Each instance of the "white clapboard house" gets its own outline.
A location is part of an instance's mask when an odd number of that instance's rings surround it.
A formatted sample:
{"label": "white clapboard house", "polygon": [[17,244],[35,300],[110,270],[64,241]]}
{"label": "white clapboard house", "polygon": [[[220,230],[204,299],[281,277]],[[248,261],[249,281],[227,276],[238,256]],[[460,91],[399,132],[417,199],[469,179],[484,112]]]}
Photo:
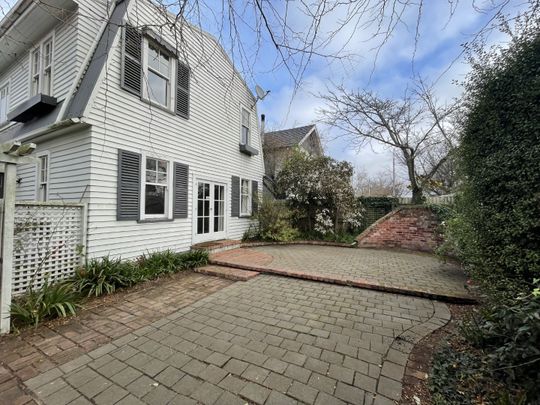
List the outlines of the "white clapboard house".
{"label": "white clapboard house", "polygon": [[172,24],[176,16],[165,13],[149,0],[49,0],[43,1],[19,0],[0,23],[0,143],[16,140],[36,143],[39,163],[19,166],[17,172],[17,200],[84,202],[88,204],[87,253],[93,257],[109,254],[129,259],[146,251],[170,249],[181,251],[201,242],[224,239],[239,239],[248,228],[255,210],[264,170],[255,98],[225,52],[212,36],[185,23]]}

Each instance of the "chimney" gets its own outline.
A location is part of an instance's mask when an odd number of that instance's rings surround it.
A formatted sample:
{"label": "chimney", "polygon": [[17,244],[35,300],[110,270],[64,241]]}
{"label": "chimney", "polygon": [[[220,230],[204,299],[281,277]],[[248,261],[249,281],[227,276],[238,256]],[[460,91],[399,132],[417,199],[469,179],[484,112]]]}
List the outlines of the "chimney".
{"label": "chimney", "polygon": [[261,135],[264,134],[265,130],[265,114],[261,114]]}

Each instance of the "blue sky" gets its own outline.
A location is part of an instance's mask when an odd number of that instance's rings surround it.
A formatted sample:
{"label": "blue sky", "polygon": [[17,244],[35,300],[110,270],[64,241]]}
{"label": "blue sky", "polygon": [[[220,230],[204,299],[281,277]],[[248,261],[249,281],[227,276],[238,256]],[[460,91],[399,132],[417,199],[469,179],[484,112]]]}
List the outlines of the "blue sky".
{"label": "blue sky", "polygon": [[[263,47],[258,47],[253,33],[248,26],[253,14],[248,9],[243,15],[248,24],[239,24],[239,30],[247,56],[243,58],[239,57],[237,49],[229,48],[238,67],[252,88],[257,84],[271,92],[258,106],[258,112],[266,115],[267,125],[271,130],[316,123],[319,116],[318,111],[323,105],[317,94],[324,93],[326,88],[333,83],[342,83],[351,89],[370,89],[384,97],[400,97],[411,83],[414,74],[419,75],[431,82],[436,81],[435,89],[438,97],[443,102],[459,95],[462,89],[454,82],[463,80],[469,68],[463,59],[461,44],[469,40],[494,14],[488,11],[480,12],[473,8],[473,1],[460,0],[450,19],[450,2],[443,0],[431,0],[424,2],[419,28],[419,39],[415,48],[415,29],[418,10],[410,8],[403,16],[405,23],[398,26],[387,43],[380,50],[375,64],[375,49],[378,43],[372,40],[370,29],[356,31],[343,51],[357,55],[352,61],[333,61],[315,56],[303,75],[303,83],[296,93],[290,73],[282,66],[276,66],[279,57],[266,36]],[[355,167],[372,175],[389,171],[392,165],[392,153],[381,145],[366,146],[360,151],[352,149],[345,140],[335,139],[339,134],[330,128],[317,124],[323,134],[327,153],[337,159],[350,161]],[[328,45],[328,49],[338,49],[352,33],[347,29]],[[302,31],[307,19],[299,14],[288,19],[297,31]],[[323,22],[321,31],[332,29],[343,14],[337,13]],[[523,5],[521,1],[510,1],[506,8],[507,14],[516,14]],[[497,33],[492,33],[488,42],[502,42],[507,39]],[[498,0],[491,2],[475,0],[474,5],[481,8]],[[215,33],[215,21],[209,21],[205,29]],[[290,15],[295,13],[290,11],[298,2],[291,1],[289,5]],[[225,47],[230,46],[230,42],[224,40]],[[280,2],[271,2],[279,8]]]}
{"label": "blue sky", "polygon": [[[324,93],[326,88],[333,83],[346,85],[349,89],[369,89],[385,97],[399,97],[410,83],[414,72],[431,81],[438,79],[435,92],[442,101],[459,95],[462,89],[453,82],[462,80],[469,68],[459,55],[462,51],[461,44],[466,41],[483,26],[493,13],[480,13],[473,8],[473,0],[453,1],[458,4],[449,20],[451,2],[444,0],[424,0],[418,40],[413,66],[412,59],[415,48],[415,29],[417,18],[417,10],[413,8],[407,9],[403,16],[404,23],[397,26],[388,41],[380,50],[375,64],[375,49],[378,42],[371,40],[372,27],[354,31],[351,23],[324,47],[316,49],[320,52],[334,53],[343,47],[342,53],[355,55],[352,59],[332,60],[314,56],[302,76],[302,85],[295,90],[291,74],[280,62],[279,55],[264,31],[260,42],[252,27],[254,14],[252,2],[233,0],[238,13],[237,24],[239,39],[231,41],[227,27],[223,28],[223,0],[200,0],[203,27],[218,37],[253,90],[256,83],[271,93],[258,104],[258,112],[267,115],[267,128],[278,129],[315,123],[319,117],[317,112],[323,105],[317,94]],[[354,150],[343,140],[335,139],[338,134],[333,130],[318,124],[324,138],[326,152],[337,159],[350,161],[354,166],[373,175],[390,170],[392,162],[391,152],[380,145],[366,146],[360,151]],[[289,26],[297,32],[304,32],[309,20],[298,10],[299,0],[288,1],[289,6],[287,18]],[[322,35],[333,30],[344,15],[343,10],[339,9],[322,20],[320,28]],[[285,1],[277,0],[260,0],[266,10],[271,3],[278,13],[283,13]],[[515,14],[523,6],[521,0],[510,0],[505,12]],[[16,0],[0,0],[0,15],[7,10]],[[507,0],[475,0],[474,4],[481,7],[487,4],[502,2]],[[491,42],[505,41],[501,35],[495,34],[490,38]],[[270,16],[269,23],[276,28],[279,24]],[[318,1],[304,2],[315,6]],[[239,54],[239,44],[242,44],[242,55]],[[376,5],[378,0],[371,0]]]}

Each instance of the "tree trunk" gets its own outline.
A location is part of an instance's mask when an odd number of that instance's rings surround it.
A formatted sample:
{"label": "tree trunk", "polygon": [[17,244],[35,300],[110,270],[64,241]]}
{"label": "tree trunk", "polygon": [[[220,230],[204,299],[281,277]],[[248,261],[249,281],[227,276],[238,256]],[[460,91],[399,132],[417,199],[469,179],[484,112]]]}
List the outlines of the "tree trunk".
{"label": "tree trunk", "polygon": [[405,158],[410,185],[412,194],[412,204],[422,204],[424,201],[423,190],[419,185],[416,179],[415,172],[415,158],[414,153],[406,149],[403,149],[403,153]]}

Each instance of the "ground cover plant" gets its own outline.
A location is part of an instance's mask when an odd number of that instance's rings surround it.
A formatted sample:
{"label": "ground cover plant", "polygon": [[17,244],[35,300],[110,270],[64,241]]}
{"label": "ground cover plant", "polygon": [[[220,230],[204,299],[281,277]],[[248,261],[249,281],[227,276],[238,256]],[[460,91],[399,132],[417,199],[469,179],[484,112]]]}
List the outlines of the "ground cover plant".
{"label": "ground cover plant", "polygon": [[108,256],[98,259],[91,259],[77,270],[73,278],[62,282],[53,283],[46,280],[41,288],[30,287],[24,295],[14,300],[11,309],[12,321],[15,327],[30,325],[36,326],[43,321],[65,316],[74,315],[82,300],[91,296],[99,296],[114,293],[117,289],[126,288],[141,282],[177,272],[205,265],[208,261],[208,253],[204,251],[192,251],[179,253],[167,250],[160,252],[151,252],[143,255],[134,261],[124,261],[119,258],[112,259]]}
{"label": "ground cover plant", "polygon": [[36,326],[40,323],[46,320],[75,314],[76,310],[79,306],[80,297],[76,292],[71,283],[52,283],[46,280],[41,288],[36,288],[30,287],[26,294],[14,300],[11,306],[11,311],[12,321],[15,327],[27,325],[31,325]]}

